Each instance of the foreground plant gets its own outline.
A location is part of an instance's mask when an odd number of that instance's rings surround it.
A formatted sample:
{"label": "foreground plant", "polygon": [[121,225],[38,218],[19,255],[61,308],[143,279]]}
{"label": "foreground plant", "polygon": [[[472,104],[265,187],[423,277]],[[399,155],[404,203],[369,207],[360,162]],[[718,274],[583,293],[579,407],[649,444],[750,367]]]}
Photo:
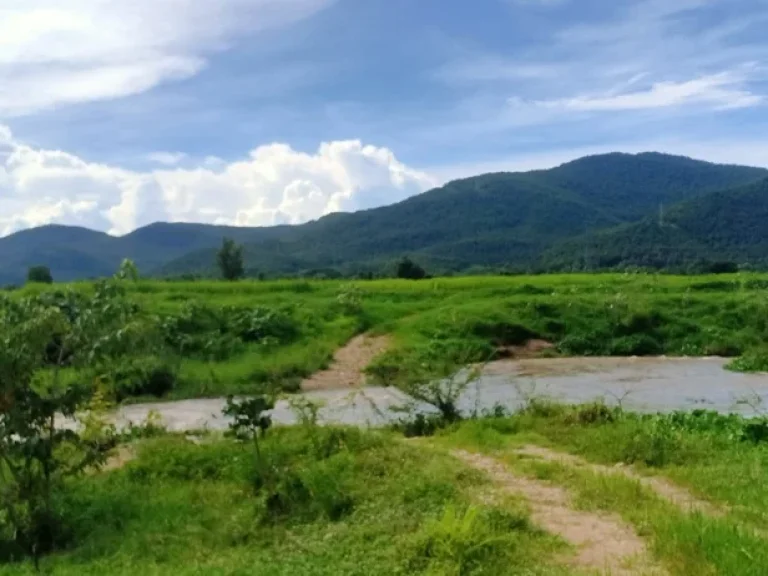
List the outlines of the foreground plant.
{"label": "foreground plant", "polygon": [[37,568],[41,556],[64,543],[67,537],[64,522],[56,509],[56,501],[67,479],[103,462],[114,441],[105,421],[93,417],[83,420],[83,426],[77,426],[78,413],[99,405],[99,378],[91,382],[64,377],[64,368],[88,368],[107,376],[114,359],[134,348],[145,338],[143,324],[136,321],[136,309],[116,286],[107,283],[97,286],[93,296],[85,297],[71,292],[12,300],[7,298],[0,301],[0,543],[11,560],[31,555]]}
{"label": "foreground plant", "polygon": [[263,437],[272,424],[271,417],[266,413],[274,407],[274,400],[264,396],[259,396],[247,399],[237,400],[230,396],[227,400],[227,404],[223,412],[225,416],[232,418],[230,426],[230,434],[239,440],[252,440],[255,448],[257,462],[260,466],[262,461],[259,437]]}

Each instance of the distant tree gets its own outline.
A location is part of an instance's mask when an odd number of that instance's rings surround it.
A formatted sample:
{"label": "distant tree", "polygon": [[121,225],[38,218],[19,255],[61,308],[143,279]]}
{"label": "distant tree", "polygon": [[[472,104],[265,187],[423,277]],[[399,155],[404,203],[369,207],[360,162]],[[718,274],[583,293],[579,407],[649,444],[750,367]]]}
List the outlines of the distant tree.
{"label": "distant tree", "polygon": [[217,263],[223,278],[232,281],[243,278],[245,274],[244,266],[243,251],[242,245],[237,245],[231,238],[224,238],[220,249],[217,255]]}
{"label": "distant tree", "polygon": [[726,261],[712,262],[708,267],[708,272],[712,274],[724,274],[737,273],[739,270],[737,263]]}
{"label": "distant tree", "polygon": [[116,279],[123,280],[138,281],[140,276],[138,268],[133,260],[127,258],[122,261],[119,269],[115,275]]}
{"label": "distant tree", "polygon": [[403,279],[419,280],[426,278],[426,273],[424,269],[407,257],[403,257],[398,263],[396,269],[396,277]]}
{"label": "distant tree", "polygon": [[31,283],[44,283],[49,284],[53,283],[53,278],[50,269],[46,266],[34,266],[29,268],[27,276],[27,281]]}

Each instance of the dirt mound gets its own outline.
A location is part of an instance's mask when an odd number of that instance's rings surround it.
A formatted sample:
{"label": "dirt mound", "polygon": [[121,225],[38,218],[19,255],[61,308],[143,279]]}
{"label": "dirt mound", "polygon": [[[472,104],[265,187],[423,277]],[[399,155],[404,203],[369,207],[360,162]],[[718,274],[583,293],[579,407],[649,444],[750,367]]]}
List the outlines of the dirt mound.
{"label": "dirt mound", "polygon": [[486,473],[500,490],[525,496],[531,508],[531,518],[534,524],[551,533],[561,537],[576,549],[576,556],[571,560],[576,567],[610,574],[614,576],[661,575],[667,573],[650,563],[645,542],[618,515],[581,511],[573,508],[568,492],[561,488],[539,481],[519,476],[511,472],[500,462],[490,457],[463,451],[453,451],[453,455],[473,467]]}
{"label": "dirt mound", "polygon": [[389,338],[385,336],[373,336],[361,335],[355,337],[335,353],[333,361],[327,369],[317,373],[304,380],[301,385],[302,391],[341,389],[361,386],[365,384],[365,375],[363,371],[372,361],[375,357],[385,351],[389,343]]}

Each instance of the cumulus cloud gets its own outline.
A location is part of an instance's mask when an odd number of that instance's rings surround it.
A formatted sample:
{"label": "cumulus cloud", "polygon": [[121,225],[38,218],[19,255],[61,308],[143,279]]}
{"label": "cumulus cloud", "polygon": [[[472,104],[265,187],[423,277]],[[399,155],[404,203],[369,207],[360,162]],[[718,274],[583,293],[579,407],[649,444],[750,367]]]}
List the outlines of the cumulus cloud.
{"label": "cumulus cloud", "polygon": [[231,163],[204,161],[192,169],[170,168],[141,172],[90,162],[62,151],[37,149],[15,140],[8,129],[0,125],[0,235],[6,235],[20,229],[50,223],[82,225],[120,235],[157,220],[201,222],[245,226],[256,226],[304,222],[332,212],[357,210],[396,202],[437,185],[433,178],[400,162],[391,151],[352,140],[322,143],[314,153],[299,152],[284,144],[271,144],[256,148],[245,159]]}
{"label": "cumulus cloud", "polygon": [[167,81],[190,77],[202,69],[209,54],[222,49],[242,35],[276,27],[310,16],[335,0],[3,0],[0,4],[0,116],[22,115],[63,104],[109,99],[140,93]]}

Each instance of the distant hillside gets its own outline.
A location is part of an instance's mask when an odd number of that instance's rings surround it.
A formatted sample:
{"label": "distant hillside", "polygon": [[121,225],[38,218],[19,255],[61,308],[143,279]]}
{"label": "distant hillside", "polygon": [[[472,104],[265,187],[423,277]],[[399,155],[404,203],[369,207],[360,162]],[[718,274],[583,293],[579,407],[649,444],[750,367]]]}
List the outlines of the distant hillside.
{"label": "distant hillside", "polygon": [[[292,240],[247,245],[248,263],[255,270],[287,274],[315,268],[334,267],[346,272],[370,268],[377,269],[386,262],[407,253],[436,271],[462,270],[475,266],[526,268],[539,268],[541,254],[552,245],[585,233],[639,220],[651,213],[657,213],[661,203],[669,205],[705,194],[724,186],[754,181],[768,175],[765,169],[716,165],[687,158],[651,153],[632,155],[617,153],[583,158],[546,171],[489,174],[456,181],[395,205],[352,214],[336,214],[301,227],[302,233]],[[209,269],[215,254],[215,249],[189,254],[163,267],[162,272],[172,274]]]}
{"label": "distant hillside", "polygon": [[[134,259],[142,272],[169,275],[193,273],[214,274],[215,252],[224,235],[246,245],[247,266],[252,273],[292,274],[331,269],[346,273],[364,270],[378,271],[390,261],[408,253],[435,272],[483,267],[541,268],[543,261],[563,269],[583,265],[583,241],[594,243],[595,256],[608,262],[624,258],[608,250],[610,243],[629,234],[654,235],[648,222],[645,233],[630,226],[658,213],[661,203],[668,207],[668,223],[675,223],[673,205],[682,202],[693,205],[716,190],[743,186],[768,176],[768,171],[757,168],[718,165],[686,158],[652,153],[633,155],[617,153],[583,158],[552,169],[529,172],[488,174],[456,181],[391,206],[348,214],[333,214],[303,225],[260,228],[239,228],[193,224],[153,224],[119,238],[80,228],[49,226],[23,231],[0,240],[0,283],[22,282],[30,265],[49,265],[57,281],[111,275],[124,257]],[[715,250],[708,244],[700,246],[696,236],[680,238],[666,231],[670,239],[638,242],[639,246],[671,245],[683,240],[696,243],[695,252]],[[722,234],[731,234],[738,217],[723,219]],[[586,241],[584,235],[609,230]]]}
{"label": "distant hillside", "polygon": [[546,253],[544,258],[547,265],[556,268],[617,268],[638,266],[673,269],[693,268],[706,262],[729,261],[740,265],[745,264],[768,268],[768,178],[752,184],[720,191],[678,204],[663,212],[639,222],[580,237],[555,246]]}

